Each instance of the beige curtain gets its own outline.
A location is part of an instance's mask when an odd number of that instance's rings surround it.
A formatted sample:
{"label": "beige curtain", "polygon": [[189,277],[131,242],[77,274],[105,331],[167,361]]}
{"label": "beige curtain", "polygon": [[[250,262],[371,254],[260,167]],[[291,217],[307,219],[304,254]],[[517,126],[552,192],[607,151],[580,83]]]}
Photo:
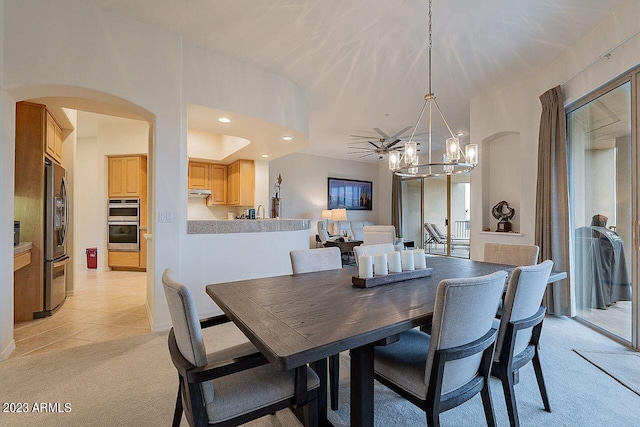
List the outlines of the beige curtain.
{"label": "beige curtain", "polygon": [[[558,86],[540,95],[542,110],[539,133],[535,236],[535,242],[540,248],[540,260],[550,259],[554,261],[554,269],[569,272],[570,261],[569,246],[570,231],[569,224],[569,207],[566,126],[566,121],[561,88]],[[570,277],[547,287],[545,298],[548,313],[571,316],[575,315],[571,298]]]}
{"label": "beige curtain", "polygon": [[392,207],[392,223],[395,227],[396,231],[396,235],[402,235],[402,177],[393,174],[392,187],[391,203]]}

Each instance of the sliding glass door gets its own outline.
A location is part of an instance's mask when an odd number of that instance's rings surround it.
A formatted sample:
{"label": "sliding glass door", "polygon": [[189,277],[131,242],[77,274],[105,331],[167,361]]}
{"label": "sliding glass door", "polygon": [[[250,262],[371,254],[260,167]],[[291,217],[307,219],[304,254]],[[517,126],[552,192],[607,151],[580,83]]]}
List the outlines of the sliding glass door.
{"label": "sliding glass door", "polygon": [[[403,237],[415,241],[416,247],[423,247],[427,253],[468,258],[470,251],[469,239],[470,231],[470,186],[468,174],[460,174],[449,177],[445,176],[406,180],[402,184],[402,217]],[[451,245],[447,240],[447,227],[451,227]]]}
{"label": "sliding glass door", "polygon": [[567,130],[569,149],[570,193],[573,237],[573,274],[577,314],[579,318],[604,331],[634,345],[637,325],[634,300],[637,287],[634,282],[637,260],[637,213],[635,207],[639,186],[636,178],[636,141],[633,116],[635,86],[632,82],[633,75],[629,75],[600,90],[589,97],[567,108]]}

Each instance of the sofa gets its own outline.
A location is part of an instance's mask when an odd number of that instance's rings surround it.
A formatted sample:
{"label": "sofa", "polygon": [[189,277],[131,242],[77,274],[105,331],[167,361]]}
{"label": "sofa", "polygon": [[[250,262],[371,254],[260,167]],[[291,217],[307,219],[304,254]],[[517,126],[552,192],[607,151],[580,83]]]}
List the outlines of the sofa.
{"label": "sofa", "polygon": [[345,232],[346,232],[350,239],[359,240],[364,241],[364,226],[368,226],[374,224],[370,221],[328,221],[328,224],[325,220],[317,222],[317,228],[319,240],[323,245],[326,241],[334,238],[343,237]]}

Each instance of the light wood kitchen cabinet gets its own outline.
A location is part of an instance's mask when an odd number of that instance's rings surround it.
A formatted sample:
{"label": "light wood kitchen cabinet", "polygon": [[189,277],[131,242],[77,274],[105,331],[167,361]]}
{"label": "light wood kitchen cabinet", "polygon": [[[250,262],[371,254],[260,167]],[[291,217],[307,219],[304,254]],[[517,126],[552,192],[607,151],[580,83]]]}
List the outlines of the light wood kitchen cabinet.
{"label": "light wood kitchen cabinet", "polygon": [[140,252],[116,251],[108,251],[108,265],[113,269],[138,269],[140,261]]}
{"label": "light wood kitchen cabinet", "polygon": [[228,165],[227,183],[228,187],[227,204],[231,206],[253,206],[254,202],[255,180],[255,168],[253,160],[238,160]]}
{"label": "light wood kitchen cabinet", "polygon": [[46,119],[45,149],[45,154],[49,156],[51,159],[60,164],[62,163],[62,130],[54,118],[49,111],[45,109]]}
{"label": "light wood kitchen cabinet", "polygon": [[122,197],[126,198],[131,197],[141,198],[143,193],[146,193],[146,156],[137,155],[135,156],[109,156],[108,181],[109,197]]}
{"label": "light wood kitchen cabinet", "polygon": [[210,166],[211,196],[208,197],[207,202],[207,206],[220,205],[227,205],[227,188],[228,184],[227,177],[228,169],[226,165],[212,164]]}
{"label": "light wood kitchen cabinet", "polygon": [[190,161],[188,171],[188,189],[196,189],[205,190],[210,189],[210,177],[209,179],[210,164],[202,162],[194,162]]}

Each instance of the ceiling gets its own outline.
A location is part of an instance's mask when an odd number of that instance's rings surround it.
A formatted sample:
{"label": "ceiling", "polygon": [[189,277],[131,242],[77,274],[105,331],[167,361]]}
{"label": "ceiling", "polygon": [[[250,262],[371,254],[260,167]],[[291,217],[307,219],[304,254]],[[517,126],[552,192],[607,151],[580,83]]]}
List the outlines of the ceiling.
{"label": "ceiling", "polygon": [[[188,42],[221,54],[283,75],[305,90],[309,103],[309,144],[303,151],[312,154],[358,160],[360,156],[347,154],[351,133],[379,138],[373,129],[378,128],[391,135],[416,122],[427,88],[427,0],[215,0],[83,0],[106,10],[178,33]],[[465,132],[462,143],[468,143],[470,98],[494,86],[533,76],[602,21],[622,4],[624,0],[435,0],[433,6],[433,90],[453,132]],[[441,137],[447,133],[444,124],[434,118],[435,134]],[[377,156],[370,156],[370,161],[378,162]]]}

